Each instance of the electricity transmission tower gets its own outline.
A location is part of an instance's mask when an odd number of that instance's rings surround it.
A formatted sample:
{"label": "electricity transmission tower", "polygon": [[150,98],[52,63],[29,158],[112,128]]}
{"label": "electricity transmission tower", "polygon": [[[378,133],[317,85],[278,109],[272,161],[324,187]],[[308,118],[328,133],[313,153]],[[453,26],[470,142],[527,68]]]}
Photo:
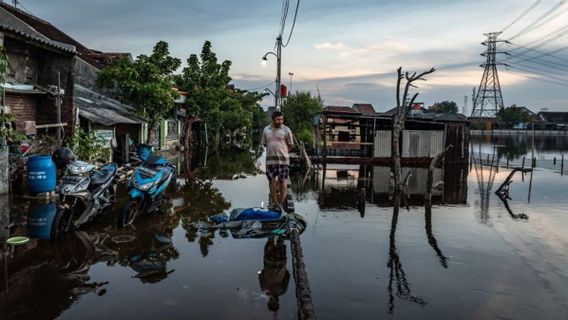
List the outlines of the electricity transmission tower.
{"label": "electricity transmission tower", "polygon": [[496,39],[502,32],[485,33],[487,40],[481,43],[488,48],[484,53],[480,54],[486,57],[486,62],[480,66],[484,68],[484,72],[479,87],[475,96],[471,117],[494,117],[499,110],[504,107],[503,99],[498,75],[497,66],[500,65],[507,65],[496,61],[497,54],[508,54],[505,52],[501,52],[497,51],[497,43],[506,41]]}

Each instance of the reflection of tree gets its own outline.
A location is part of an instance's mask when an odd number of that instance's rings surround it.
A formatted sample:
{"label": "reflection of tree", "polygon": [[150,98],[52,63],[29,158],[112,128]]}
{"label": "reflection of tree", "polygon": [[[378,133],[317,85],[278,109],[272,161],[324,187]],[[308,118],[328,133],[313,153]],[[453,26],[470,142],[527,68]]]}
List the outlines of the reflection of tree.
{"label": "reflection of tree", "polygon": [[213,244],[214,232],[206,230],[202,232],[198,232],[193,223],[199,221],[205,220],[209,217],[220,213],[230,208],[230,203],[225,199],[220,191],[214,187],[211,181],[194,180],[193,182],[189,182],[179,188],[176,192],[183,196],[187,209],[180,211],[182,216],[182,226],[186,232],[186,239],[190,242],[194,242],[198,239],[199,246],[203,257],[207,256],[209,252],[209,247]]}
{"label": "reflection of tree", "polygon": [[387,266],[390,270],[388,287],[389,297],[388,305],[389,313],[393,313],[395,306],[395,296],[401,300],[417,304],[422,307],[428,303],[419,297],[412,296],[410,287],[406,277],[406,273],[403,269],[396,247],[396,230],[401,199],[401,194],[395,191],[393,214],[391,222],[391,228],[389,236],[390,243],[389,248],[389,259]]}
{"label": "reflection of tree", "polygon": [[443,253],[439,247],[436,239],[432,231],[432,213],[431,206],[426,205],[425,210],[425,228],[429,244],[434,250],[439,259],[440,263],[444,268],[448,268],[448,259]]}
{"label": "reflection of tree", "polygon": [[214,178],[221,179],[232,179],[235,175],[243,173],[248,174],[256,174],[260,172],[256,165],[256,161],[258,158],[257,154],[246,151],[237,151],[228,149],[230,150],[213,150],[209,155],[208,166],[201,169],[201,173],[200,178],[205,179],[210,179]]}
{"label": "reflection of tree", "polygon": [[218,214],[229,208],[230,204],[216,187],[214,187],[212,181],[195,180],[178,188],[177,193],[182,196],[187,206],[187,209],[181,211],[182,216],[190,219],[183,219],[184,224],[192,220],[195,221],[203,220],[213,215]]}

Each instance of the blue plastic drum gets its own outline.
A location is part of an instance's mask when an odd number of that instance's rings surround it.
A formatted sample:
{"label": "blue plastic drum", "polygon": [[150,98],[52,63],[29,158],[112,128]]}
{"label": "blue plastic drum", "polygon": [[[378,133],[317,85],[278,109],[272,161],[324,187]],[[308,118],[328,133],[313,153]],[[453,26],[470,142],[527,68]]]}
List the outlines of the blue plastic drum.
{"label": "blue plastic drum", "polygon": [[56,212],[57,208],[55,203],[49,203],[47,204],[31,204],[29,209],[28,216],[28,222],[27,224],[29,237],[39,239],[50,239],[51,230]]}
{"label": "blue plastic drum", "polygon": [[43,155],[39,156],[32,156],[27,159],[27,183],[29,192],[33,194],[48,192],[54,191],[56,186],[56,172],[54,163],[50,155]]}

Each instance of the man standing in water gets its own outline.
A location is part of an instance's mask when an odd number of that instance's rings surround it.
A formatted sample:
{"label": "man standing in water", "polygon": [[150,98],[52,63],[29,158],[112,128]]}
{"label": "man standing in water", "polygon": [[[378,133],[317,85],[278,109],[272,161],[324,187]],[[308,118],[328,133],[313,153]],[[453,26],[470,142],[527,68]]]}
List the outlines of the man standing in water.
{"label": "man standing in water", "polygon": [[[283,207],[286,200],[287,190],[287,181],[289,174],[289,152],[293,146],[293,136],[291,130],[283,124],[284,120],[282,111],[274,111],[272,114],[272,123],[264,128],[261,140],[261,144],[266,145],[266,174],[269,180],[270,192],[270,198],[273,207]],[[277,193],[279,190],[279,198]]]}

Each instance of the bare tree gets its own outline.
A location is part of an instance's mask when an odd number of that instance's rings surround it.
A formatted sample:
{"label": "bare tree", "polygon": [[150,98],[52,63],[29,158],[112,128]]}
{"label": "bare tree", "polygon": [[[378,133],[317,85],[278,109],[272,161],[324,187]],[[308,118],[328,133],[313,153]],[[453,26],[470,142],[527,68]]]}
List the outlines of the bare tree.
{"label": "bare tree", "polygon": [[[414,93],[410,99],[408,98],[410,89],[411,87],[416,88],[416,87],[413,83],[418,80],[426,81],[424,76],[432,73],[436,70],[433,68],[418,74],[415,71],[412,75],[407,71],[403,76],[402,67],[400,67],[396,70],[398,75],[396,92],[397,104],[396,111],[393,117],[393,124],[391,152],[394,165],[394,175],[395,193],[400,193],[403,187],[402,182],[400,146],[400,134],[404,127],[405,122],[410,111],[419,93]],[[403,80],[406,81],[401,100],[401,85]]]}

